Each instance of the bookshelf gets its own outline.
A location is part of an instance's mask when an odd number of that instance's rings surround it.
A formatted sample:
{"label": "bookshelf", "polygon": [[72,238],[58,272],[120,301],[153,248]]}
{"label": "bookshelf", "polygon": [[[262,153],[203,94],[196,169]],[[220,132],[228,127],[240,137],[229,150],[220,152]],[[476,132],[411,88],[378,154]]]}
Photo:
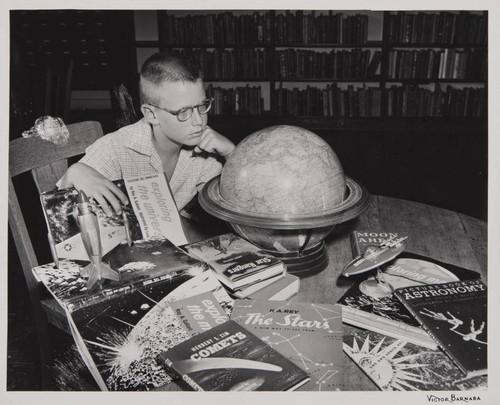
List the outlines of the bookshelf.
{"label": "bookshelf", "polygon": [[487,12],[437,11],[421,12],[302,10],[237,10],[233,11],[195,10],[156,10],[157,32],[136,41],[139,64],[150,54],[158,50],[175,49],[198,58],[204,70],[208,89],[216,99],[212,116],[240,115],[244,117],[252,115],[361,118],[370,117],[481,117],[486,115],[487,51]]}

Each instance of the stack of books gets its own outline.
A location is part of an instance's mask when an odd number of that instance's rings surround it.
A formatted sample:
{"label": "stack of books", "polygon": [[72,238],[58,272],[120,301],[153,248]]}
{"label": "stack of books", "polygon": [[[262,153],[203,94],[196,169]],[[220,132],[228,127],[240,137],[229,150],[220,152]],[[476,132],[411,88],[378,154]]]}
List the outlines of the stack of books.
{"label": "stack of books", "polygon": [[299,287],[299,277],[288,274],[284,263],[278,259],[246,240],[232,233],[227,233],[199,242],[190,244],[183,247],[190,255],[210,265],[216,274],[219,280],[227,289],[230,295],[236,298],[248,298],[282,300],[287,300],[297,292]]}

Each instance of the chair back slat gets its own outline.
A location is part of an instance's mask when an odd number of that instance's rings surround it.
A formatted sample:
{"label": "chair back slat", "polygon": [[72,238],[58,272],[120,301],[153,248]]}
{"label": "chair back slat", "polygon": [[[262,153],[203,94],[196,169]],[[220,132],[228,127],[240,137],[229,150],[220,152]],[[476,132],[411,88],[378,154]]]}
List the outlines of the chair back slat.
{"label": "chair back slat", "polygon": [[67,159],[63,159],[49,164],[32,169],[32,174],[39,193],[41,193],[52,190],[54,189],[57,182],[64,174],[68,167],[68,163]]}
{"label": "chair back slat", "polygon": [[9,147],[9,166],[11,178],[25,172],[60,160],[65,159],[84,153],[85,149],[97,139],[103,135],[102,126],[97,122],[90,121],[67,125],[70,135],[70,139],[67,144],[57,145],[49,141],[38,138],[17,138],[10,142]]}

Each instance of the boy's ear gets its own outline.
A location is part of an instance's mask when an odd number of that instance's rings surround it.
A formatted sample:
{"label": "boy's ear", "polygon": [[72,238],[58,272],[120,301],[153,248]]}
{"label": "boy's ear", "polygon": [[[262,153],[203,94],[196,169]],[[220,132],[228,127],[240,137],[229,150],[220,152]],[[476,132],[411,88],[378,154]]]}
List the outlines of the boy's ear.
{"label": "boy's ear", "polygon": [[156,113],[151,105],[145,103],[141,105],[141,111],[148,122],[153,125],[157,125],[158,124],[158,120],[156,116]]}

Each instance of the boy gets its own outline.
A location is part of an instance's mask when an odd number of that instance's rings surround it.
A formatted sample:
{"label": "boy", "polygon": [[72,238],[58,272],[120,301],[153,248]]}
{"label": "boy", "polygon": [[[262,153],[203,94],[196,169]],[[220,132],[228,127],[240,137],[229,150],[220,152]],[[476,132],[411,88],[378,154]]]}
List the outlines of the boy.
{"label": "boy", "polygon": [[206,97],[201,70],[191,62],[175,54],[160,52],[147,59],[143,65],[140,74],[141,110],[144,116],[139,122],[122,128],[99,139],[86,150],[86,154],[80,161],[69,168],[58,185],[62,188],[74,186],[96,200],[107,215],[112,215],[112,208],[117,214],[121,214],[121,204],[128,204],[127,198],[111,180],[164,172],[168,180],[179,211],[190,201],[207,181],[221,173],[222,166],[216,155],[226,158],[231,154],[235,146],[232,142],[207,126],[207,115],[213,100]]}

